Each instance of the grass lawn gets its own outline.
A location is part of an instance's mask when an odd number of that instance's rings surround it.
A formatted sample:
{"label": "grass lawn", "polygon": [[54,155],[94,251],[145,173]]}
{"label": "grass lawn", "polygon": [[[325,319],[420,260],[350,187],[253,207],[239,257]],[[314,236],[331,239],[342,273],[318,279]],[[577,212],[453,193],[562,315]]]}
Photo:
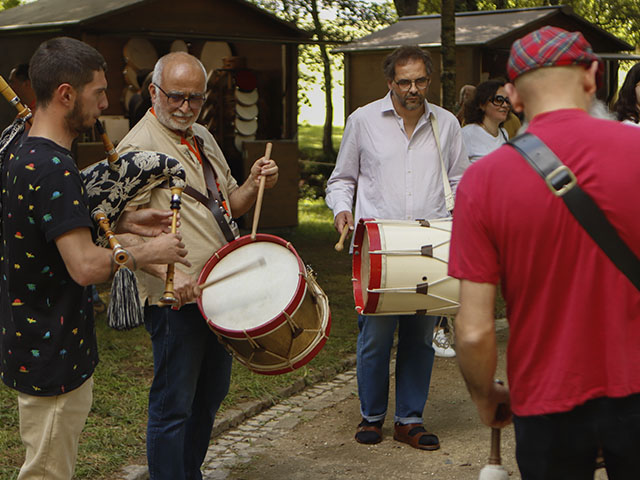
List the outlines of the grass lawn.
{"label": "grass lawn", "polygon": [[[93,407],[81,438],[76,474],[79,479],[110,479],[123,465],[144,460],[148,389],[152,378],[152,355],[148,335],[142,327],[126,332],[119,332],[106,327],[104,314],[97,319],[100,363],[96,371]],[[332,323],[329,339],[320,353],[308,365],[285,375],[267,376],[254,374],[234,360],[231,389],[221,408],[231,408],[234,404],[250,399],[273,398],[274,402],[280,389],[327,367],[337,367],[344,357],[354,353],[357,328],[351,292],[350,256],[345,252],[338,253],[332,248],[338,238],[332,226],[332,215],[322,201],[300,201],[299,208],[300,225],[296,228],[284,229],[270,232],[291,242],[304,262],[312,267],[316,273],[318,282],[330,299]],[[19,436],[16,393],[2,385],[0,394],[0,480],[15,479],[24,454]]]}

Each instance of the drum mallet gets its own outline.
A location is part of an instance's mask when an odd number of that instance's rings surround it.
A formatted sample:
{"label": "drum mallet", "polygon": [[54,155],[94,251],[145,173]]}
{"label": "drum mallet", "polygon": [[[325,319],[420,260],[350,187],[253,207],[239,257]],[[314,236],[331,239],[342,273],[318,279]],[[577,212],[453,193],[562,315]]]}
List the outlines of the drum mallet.
{"label": "drum mallet", "polygon": [[[262,201],[265,187],[266,178],[263,174],[260,179],[259,188],[255,207],[254,212],[252,229],[251,236],[251,240],[255,240],[260,213],[262,205]],[[272,147],[272,143],[267,141],[266,145],[264,158],[268,161],[270,159]]]}
{"label": "drum mallet", "polygon": [[480,472],[478,480],[508,480],[509,478],[508,472],[505,470],[501,463],[500,444],[501,432],[499,428],[491,428],[491,447],[489,460],[487,465],[484,466]]}
{"label": "drum mallet", "polygon": [[[488,464],[483,467],[479,475],[479,480],[508,480],[509,476],[508,473],[501,464],[501,454],[500,449],[501,445],[501,432],[500,428],[491,428],[491,440],[490,455]],[[505,404],[498,404],[495,415],[496,419],[502,420],[506,418],[507,414],[507,409]],[[496,378],[495,383],[502,385],[504,383]]]}
{"label": "drum mallet", "polygon": [[350,229],[348,224],[343,225],[343,229],[338,242],[334,245],[335,250],[339,252],[343,250],[344,246],[344,242],[347,236]]}

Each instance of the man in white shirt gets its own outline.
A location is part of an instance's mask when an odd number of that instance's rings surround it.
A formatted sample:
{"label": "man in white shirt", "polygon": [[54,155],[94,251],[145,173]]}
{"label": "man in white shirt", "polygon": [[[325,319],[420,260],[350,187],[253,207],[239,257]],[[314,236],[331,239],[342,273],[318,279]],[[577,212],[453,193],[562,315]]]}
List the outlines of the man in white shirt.
{"label": "man in white shirt", "polygon": [[[430,56],[417,47],[401,47],[387,57],[383,66],[390,92],[383,98],[358,109],[348,117],[335,169],[328,181],[326,203],[334,212],[336,230],[340,233],[346,228],[353,229],[354,217],[351,212],[356,191],[355,219],[368,218],[406,220],[442,218],[450,215],[446,206],[440,155],[433,127],[436,123],[444,165],[453,191],[469,163],[462,139],[459,123],[453,114],[425,101],[434,65]],[[382,438],[382,425],[387,412],[389,377],[389,364],[395,328],[400,327],[396,363],[396,401],[394,439],[424,450],[439,449],[439,438],[422,427],[422,415],[427,399],[434,356],[432,341],[434,325],[438,317],[415,315],[358,316],[359,333],[357,345],[357,372],[362,421],[358,426],[356,441],[367,444],[379,443]]]}

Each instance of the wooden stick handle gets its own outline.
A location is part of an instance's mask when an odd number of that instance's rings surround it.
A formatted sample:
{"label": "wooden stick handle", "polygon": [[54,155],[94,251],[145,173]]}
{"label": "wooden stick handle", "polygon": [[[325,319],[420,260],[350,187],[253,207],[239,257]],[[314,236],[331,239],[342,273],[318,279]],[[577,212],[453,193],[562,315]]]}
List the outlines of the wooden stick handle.
{"label": "wooden stick handle", "polygon": [[349,224],[344,224],[343,229],[338,242],[335,244],[334,249],[339,252],[343,250],[344,246],[344,242],[348,234],[349,230]]}
{"label": "wooden stick handle", "polygon": [[501,465],[501,454],[500,449],[501,437],[501,433],[499,428],[491,428],[491,446],[490,455],[488,463],[492,465]]}
{"label": "wooden stick handle", "polygon": [[[159,302],[162,306],[175,305],[178,301],[176,297],[175,298],[174,286],[175,264],[168,264],[165,285],[165,291]],[[177,219],[181,204],[181,197],[182,189],[177,187],[171,187],[171,208],[173,212],[171,227],[171,233],[177,233]]]}
{"label": "wooden stick handle", "polygon": [[10,103],[18,110],[18,116],[22,118],[26,119],[27,123],[31,124],[31,116],[32,112],[28,107],[22,104],[19,98],[15,92],[5,80],[1,75],[0,77],[0,92],[5,98]]}
{"label": "wooden stick handle", "polygon": [[[254,212],[251,239],[255,240],[256,236],[258,223],[261,209],[262,205],[262,201],[265,187],[266,177],[261,175],[258,193],[255,207]],[[264,156],[266,160],[270,159],[272,147],[272,142],[267,142]]]}

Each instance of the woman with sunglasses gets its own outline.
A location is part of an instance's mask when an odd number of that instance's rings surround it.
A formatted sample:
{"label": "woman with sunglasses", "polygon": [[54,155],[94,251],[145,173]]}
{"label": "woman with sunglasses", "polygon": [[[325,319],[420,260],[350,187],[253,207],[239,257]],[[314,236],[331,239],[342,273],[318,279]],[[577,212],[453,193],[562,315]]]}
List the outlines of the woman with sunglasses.
{"label": "woman with sunglasses", "polygon": [[636,63],[629,71],[618,94],[618,98],[613,107],[617,120],[619,121],[637,126],[640,126],[640,63]]}
{"label": "woman with sunglasses", "polygon": [[465,106],[465,118],[466,124],[462,129],[463,138],[471,163],[486,155],[499,147],[508,140],[508,133],[502,126],[510,111],[511,106],[504,87],[505,82],[498,80],[490,80],[481,83],[477,86],[475,95]]}

